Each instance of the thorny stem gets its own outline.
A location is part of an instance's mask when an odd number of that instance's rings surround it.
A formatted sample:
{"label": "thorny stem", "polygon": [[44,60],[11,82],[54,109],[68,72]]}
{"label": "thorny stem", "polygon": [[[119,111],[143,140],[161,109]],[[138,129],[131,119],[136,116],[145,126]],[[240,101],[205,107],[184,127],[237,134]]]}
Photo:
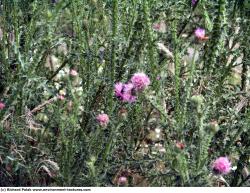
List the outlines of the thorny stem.
{"label": "thorny stem", "polygon": [[177,35],[177,22],[175,19],[172,24],[172,36],[174,47],[174,55],[175,73],[175,109],[176,121],[178,125],[176,126],[178,127],[177,130],[179,137],[180,137],[181,130],[183,125],[181,119],[182,119],[180,103],[180,69],[181,69],[179,57],[179,43]]}
{"label": "thorny stem", "polygon": [[118,0],[114,0],[112,6],[112,39],[111,52],[110,69],[110,83],[109,100],[109,111],[112,112],[113,110],[113,87],[115,79],[115,71],[116,55],[116,51],[117,45],[116,47],[117,42],[116,35],[117,37],[118,27]]}

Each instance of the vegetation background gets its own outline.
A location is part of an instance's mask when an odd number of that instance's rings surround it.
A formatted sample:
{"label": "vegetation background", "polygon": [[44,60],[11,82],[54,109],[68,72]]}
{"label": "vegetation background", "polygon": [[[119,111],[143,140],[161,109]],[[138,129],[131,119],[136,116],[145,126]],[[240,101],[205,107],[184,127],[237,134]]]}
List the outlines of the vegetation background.
{"label": "vegetation background", "polygon": [[[0,117],[0,186],[249,186],[250,152],[249,68],[250,4],[248,0],[98,0],[0,0],[0,100],[1,104]],[[120,81],[127,82],[135,72],[143,72],[150,77],[151,85],[139,95],[134,103],[121,102],[114,94],[114,84]],[[210,167],[213,160],[221,156],[228,156],[232,164],[232,171],[226,175],[215,175]],[[106,113],[109,117],[109,123],[105,128],[97,122],[96,116],[101,113]],[[203,39],[196,38],[194,31],[199,27],[205,29],[206,35]]]}

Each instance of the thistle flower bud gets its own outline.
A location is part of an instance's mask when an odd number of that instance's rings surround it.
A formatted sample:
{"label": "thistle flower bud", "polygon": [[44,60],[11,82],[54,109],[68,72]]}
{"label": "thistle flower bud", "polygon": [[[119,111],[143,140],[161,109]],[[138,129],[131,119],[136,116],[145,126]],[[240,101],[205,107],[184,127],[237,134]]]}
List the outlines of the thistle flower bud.
{"label": "thistle flower bud", "polygon": [[5,104],[2,102],[0,102],[0,110],[4,109],[5,108]]}
{"label": "thistle flower bud", "polygon": [[91,0],[91,4],[94,6],[98,5],[97,4],[97,0]]}
{"label": "thistle flower bud", "polygon": [[195,103],[196,104],[201,104],[199,105],[203,104],[204,100],[204,99],[202,95],[195,95],[191,97],[191,101]]}
{"label": "thistle flower bud", "polygon": [[126,120],[128,115],[127,109],[123,107],[120,109],[119,108],[118,115],[121,119]]}
{"label": "thistle flower bud", "polygon": [[120,185],[125,185],[127,182],[127,178],[123,176],[121,176],[120,178],[119,176],[118,183]]}
{"label": "thistle flower bud", "polygon": [[87,30],[89,23],[87,19],[85,19],[84,18],[83,23],[84,28],[86,28]]}
{"label": "thistle flower bud", "polygon": [[43,113],[39,113],[37,116],[37,118],[38,120],[43,122],[46,123],[47,123],[49,119],[47,115]]}
{"label": "thistle flower bud", "polygon": [[51,11],[48,10],[47,13],[47,17],[50,18],[52,17],[52,15]]}
{"label": "thistle flower bud", "polygon": [[201,113],[202,111],[202,106],[204,103],[204,97],[201,95],[195,95],[191,97],[191,101],[195,106],[198,113]]}
{"label": "thistle flower bud", "polygon": [[208,125],[209,130],[214,133],[218,132],[219,128],[218,122],[216,121],[211,121]]}

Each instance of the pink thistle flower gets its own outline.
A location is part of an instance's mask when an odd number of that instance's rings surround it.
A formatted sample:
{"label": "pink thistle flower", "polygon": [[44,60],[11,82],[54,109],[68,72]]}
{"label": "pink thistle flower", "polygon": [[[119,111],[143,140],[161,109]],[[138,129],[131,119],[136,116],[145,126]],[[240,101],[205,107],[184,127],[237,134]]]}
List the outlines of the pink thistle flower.
{"label": "pink thistle flower", "polygon": [[108,125],[109,121],[109,116],[107,114],[103,113],[98,115],[97,115],[96,119],[99,123],[100,125],[104,127]]}
{"label": "pink thistle flower", "polygon": [[201,28],[196,28],[195,32],[194,32],[196,37],[199,39],[201,39],[205,38],[205,29]]}
{"label": "pink thistle flower", "polygon": [[5,108],[5,104],[2,102],[0,102],[0,110],[4,109]]}
{"label": "pink thistle flower", "polygon": [[72,69],[70,71],[70,75],[75,77],[76,75],[77,77],[78,73],[76,70]]}
{"label": "pink thistle flower", "polygon": [[133,84],[129,83],[128,84],[124,84],[123,87],[123,101],[128,102],[134,102],[136,100],[136,96],[133,96],[133,93],[132,95],[134,88]]}
{"label": "pink thistle flower", "polygon": [[176,143],[176,147],[181,150],[183,150],[185,148],[185,144],[181,142],[177,141]]}
{"label": "pink thistle flower", "polygon": [[119,185],[123,185],[127,183],[127,178],[123,176],[121,176],[120,178],[119,176],[118,183]]}
{"label": "pink thistle flower", "polygon": [[138,91],[142,91],[150,84],[150,80],[148,76],[142,72],[140,73],[136,73],[132,76],[131,80],[130,80],[133,85],[135,90]]}
{"label": "pink thistle flower", "polygon": [[198,0],[192,0],[192,6],[196,5],[197,1]]}
{"label": "pink thistle flower", "polygon": [[123,90],[124,84],[120,82],[118,83],[116,83],[115,86],[115,93],[116,97],[121,98],[122,98],[123,94]]}
{"label": "pink thistle flower", "polygon": [[215,174],[228,174],[230,172],[231,168],[231,163],[227,157],[221,157],[217,158],[214,162],[213,161],[212,168]]}
{"label": "pink thistle flower", "polygon": [[58,95],[57,98],[62,101],[65,99],[64,95]]}
{"label": "pink thistle flower", "polygon": [[133,84],[129,83],[128,84],[120,83],[120,82],[115,84],[115,93],[116,97],[118,97],[121,101],[126,102],[134,102],[136,100],[136,96],[133,96],[133,88],[134,90]]}
{"label": "pink thistle flower", "polygon": [[154,25],[153,23],[153,29],[157,31],[161,30],[160,29],[160,24],[159,23],[155,23]]}
{"label": "pink thistle flower", "polygon": [[164,21],[160,21],[159,23],[154,23],[152,26],[153,30],[157,31],[158,32],[165,33],[166,31],[166,25]]}

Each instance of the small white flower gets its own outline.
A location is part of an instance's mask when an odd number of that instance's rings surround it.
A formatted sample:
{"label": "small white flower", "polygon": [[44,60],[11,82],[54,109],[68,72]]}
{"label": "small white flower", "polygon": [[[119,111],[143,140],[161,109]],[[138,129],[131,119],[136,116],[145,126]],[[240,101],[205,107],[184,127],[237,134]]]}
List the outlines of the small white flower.
{"label": "small white flower", "polygon": [[165,148],[161,148],[160,147],[159,152],[164,153],[166,152],[166,149]]}
{"label": "small white flower", "polygon": [[161,130],[162,129],[156,128],[155,131],[157,134],[160,134]]}

